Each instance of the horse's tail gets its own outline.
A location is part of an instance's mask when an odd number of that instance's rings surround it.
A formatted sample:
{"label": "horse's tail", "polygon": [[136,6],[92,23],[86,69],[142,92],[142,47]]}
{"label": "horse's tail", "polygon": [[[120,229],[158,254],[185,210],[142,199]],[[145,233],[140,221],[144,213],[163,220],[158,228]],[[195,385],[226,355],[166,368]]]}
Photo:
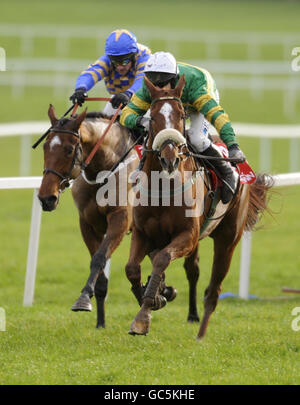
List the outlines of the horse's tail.
{"label": "horse's tail", "polygon": [[270,193],[269,192],[274,184],[274,180],[271,175],[263,174],[258,174],[255,182],[250,185],[250,191],[247,218],[245,226],[245,231],[252,231],[256,229],[256,225],[265,211],[271,213],[271,211],[268,207]]}

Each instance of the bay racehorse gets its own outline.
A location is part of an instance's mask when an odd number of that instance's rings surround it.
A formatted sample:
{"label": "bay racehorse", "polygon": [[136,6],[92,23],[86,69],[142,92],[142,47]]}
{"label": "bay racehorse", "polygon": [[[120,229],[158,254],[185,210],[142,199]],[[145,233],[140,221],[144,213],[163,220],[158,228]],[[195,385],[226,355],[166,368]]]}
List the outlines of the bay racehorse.
{"label": "bay racehorse", "polygon": [[[38,196],[40,200],[44,211],[53,211],[57,206],[60,195],[71,179],[75,179],[72,186],[72,194],[79,213],[79,219],[82,236],[91,256],[90,269],[90,275],[78,299],[72,307],[72,311],[92,311],[91,298],[95,294],[97,306],[97,327],[105,327],[104,303],[107,292],[108,279],[103,270],[107,261],[118,246],[124,236],[130,229],[132,221],[132,208],[130,204],[121,205],[116,197],[116,204],[99,205],[97,201],[97,193],[100,186],[96,179],[99,172],[104,171],[109,171],[129,148],[132,143],[129,131],[118,123],[114,123],[88,166],[83,172],[81,166],[109,124],[109,119],[104,117],[99,113],[92,113],[88,114],[84,111],[76,117],[66,118],[58,120],[54,109],[51,104],[48,113],[52,126],[44,144],[44,174]],[[138,162],[138,154],[133,148],[127,157],[129,172],[134,170]],[[118,173],[116,173],[116,191],[118,188]],[[130,191],[131,185],[126,181],[128,188],[126,193]]]}
{"label": "bay racehorse", "polygon": [[[267,194],[272,185],[272,178],[265,175],[258,175],[255,182],[251,184],[240,184],[232,200],[224,205],[220,200],[220,181],[208,170],[209,160],[193,156],[185,129],[185,112],[180,99],[185,83],[185,79],[182,75],[175,89],[157,88],[145,77],[152,101],[150,108],[151,117],[149,134],[145,146],[145,160],[136,189],[136,198],[139,202],[133,209],[133,227],[129,260],[126,266],[126,273],[141,307],[131,325],[129,333],[145,335],[150,331],[151,312],[157,306],[155,302],[164,300],[160,295],[160,284],[165,271],[172,260],[185,257],[184,265],[189,285],[189,304],[188,321],[199,321],[196,300],[196,287],[199,275],[198,256],[198,243],[208,235],[214,240],[214,254],[211,278],[204,297],[204,313],[197,337],[201,338],[205,335],[209,320],[217,305],[222,283],[229,269],[234,250],[240,239],[244,230],[252,230],[263,212],[267,207]],[[140,263],[149,252],[152,256],[152,274],[146,290],[142,289]],[[163,175],[159,182],[153,182],[153,176],[163,172],[166,179],[170,180],[168,192],[164,195]],[[154,190],[153,183],[158,184]],[[185,198],[178,199],[181,195]]]}

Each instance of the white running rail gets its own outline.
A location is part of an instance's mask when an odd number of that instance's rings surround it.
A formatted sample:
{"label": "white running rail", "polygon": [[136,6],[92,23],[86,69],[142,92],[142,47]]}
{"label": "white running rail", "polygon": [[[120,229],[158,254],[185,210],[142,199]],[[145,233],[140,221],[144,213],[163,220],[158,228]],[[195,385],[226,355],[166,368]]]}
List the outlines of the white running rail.
{"label": "white running rail", "polygon": [[[37,197],[38,192],[41,182],[42,177],[8,177],[4,178],[0,178],[0,189],[34,189],[33,198],[31,221],[29,241],[27,257],[26,273],[23,304],[25,306],[32,306],[34,298],[34,294],[37,265],[39,242],[41,218],[42,210]],[[251,232],[245,232],[242,238],[240,270],[239,297],[245,299],[249,299],[250,261],[251,263],[251,244],[252,236]],[[300,185],[300,172],[295,173],[281,174],[274,176],[275,183],[275,187],[282,186]],[[104,271],[108,279],[109,276],[110,266],[110,260],[109,260]]]}
{"label": "white running rail", "polygon": [[[39,188],[40,188],[42,177],[5,177],[0,179],[0,189],[34,189],[33,198],[31,220],[30,232],[27,257],[25,284],[24,291],[23,306],[33,306],[37,264],[39,244],[40,230],[42,209],[37,197]],[[110,259],[108,259],[104,271],[107,278],[109,278],[110,270]]]}
{"label": "white running rail", "polygon": [[[240,269],[239,292],[239,297],[245,299],[249,298],[250,272],[251,254],[252,236],[252,232],[244,232],[241,243],[241,250]],[[281,174],[273,176],[275,182],[274,187],[300,185],[300,172],[295,173]]]}
{"label": "white running rail", "polygon": [[23,305],[26,306],[31,306],[33,303],[37,263],[40,231],[41,217],[42,210],[37,197],[38,192],[41,182],[42,177],[8,177],[4,178],[0,178],[0,189],[34,189],[33,198],[31,221],[29,241],[27,257],[26,275],[25,282]]}
{"label": "white running rail", "polygon": [[[266,124],[244,123],[233,123],[234,129],[238,137],[256,137],[260,139],[260,171],[270,172],[271,168],[271,140],[274,138],[289,138],[290,142],[290,172],[295,172],[299,170],[298,141],[300,137],[300,125],[274,125]],[[49,128],[50,124],[48,121],[27,121],[29,122],[7,123],[0,124],[0,137],[21,136],[20,169],[19,176],[30,176],[30,171],[31,135],[41,135]],[[214,127],[210,126],[210,134],[216,134]]]}

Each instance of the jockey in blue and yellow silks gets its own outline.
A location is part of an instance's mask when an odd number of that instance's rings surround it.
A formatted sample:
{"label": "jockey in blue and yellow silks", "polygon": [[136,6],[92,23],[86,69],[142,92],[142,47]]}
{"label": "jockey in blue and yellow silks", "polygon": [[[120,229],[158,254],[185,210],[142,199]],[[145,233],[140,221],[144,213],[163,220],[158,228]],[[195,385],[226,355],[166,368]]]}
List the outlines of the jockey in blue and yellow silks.
{"label": "jockey in blue and yellow silks", "polygon": [[109,115],[113,114],[114,110],[121,103],[125,106],[130,100],[132,96],[142,85],[144,67],[151,53],[149,48],[138,43],[134,34],[124,29],[117,29],[110,34],[106,40],[105,47],[105,54],[98,59],[85,70],[80,75],[77,79],[75,87],[75,91],[70,98],[75,103],[82,104],[87,96],[87,92],[99,81],[103,79],[108,93],[114,96],[104,109],[103,112]]}

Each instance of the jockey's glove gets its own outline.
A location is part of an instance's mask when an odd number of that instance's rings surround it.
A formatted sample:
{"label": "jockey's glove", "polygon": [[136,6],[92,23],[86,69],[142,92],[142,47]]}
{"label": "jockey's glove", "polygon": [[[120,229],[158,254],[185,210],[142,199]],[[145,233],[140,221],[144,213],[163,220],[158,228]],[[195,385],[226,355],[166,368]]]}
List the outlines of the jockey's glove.
{"label": "jockey's glove", "polygon": [[120,104],[122,104],[122,108],[126,106],[130,100],[131,96],[131,93],[127,92],[123,92],[115,95],[110,101],[112,105],[113,108],[118,108]]}
{"label": "jockey's glove", "polygon": [[136,126],[137,128],[141,128],[148,132],[149,128],[150,118],[145,117],[143,116],[139,116],[136,121]]}
{"label": "jockey's glove", "polygon": [[86,97],[88,97],[88,96],[85,89],[83,88],[77,88],[74,93],[71,95],[69,99],[75,104],[77,103],[81,107],[84,102]]}
{"label": "jockey's glove", "polygon": [[235,159],[236,161],[236,163],[243,163],[246,159],[245,155],[244,154],[237,144],[233,144],[228,147],[229,154],[229,158],[231,159]]}

